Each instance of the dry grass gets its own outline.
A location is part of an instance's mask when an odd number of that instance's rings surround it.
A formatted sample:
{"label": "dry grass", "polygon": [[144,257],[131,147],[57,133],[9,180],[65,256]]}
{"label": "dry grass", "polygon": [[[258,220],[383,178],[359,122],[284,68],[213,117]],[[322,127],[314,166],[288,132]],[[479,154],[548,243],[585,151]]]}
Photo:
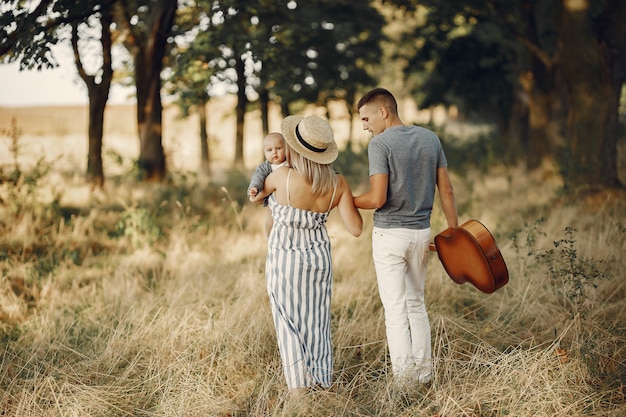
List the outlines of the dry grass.
{"label": "dry grass", "polygon": [[[56,160],[55,168],[81,175],[86,169],[88,108],[82,106],[57,107],[13,108],[0,106],[0,127],[9,128],[13,119],[18,123],[23,135],[20,152],[26,161],[35,161],[44,154],[48,160]],[[185,119],[180,119],[177,107],[165,105],[163,119],[163,145],[169,167],[173,171],[198,171],[200,166],[199,120],[196,113]],[[121,155],[128,160],[138,157],[139,144],[136,138],[136,109],[134,105],[110,105],[105,112],[103,146],[104,165],[106,175],[118,174],[128,167],[118,165],[117,156]],[[235,149],[234,140],[236,128],[234,108],[235,96],[212,98],[207,107],[207,127],[211,157],[217,172],[230,165],[234,158]],[[263,160],[262,145],[263,135],[259,109],[250,111],[246,114],[244,134],[245,163],[250,170]],[[344,146],[348,138],[349,126],[345,104],[332,101],[329,105],[331,121],[339,145]],[[280,131],[281,114],[278,107],[271,105],[270,110],[269,131]],[[11,157],[7,142],[0,140],[0,165],[11,162]],[[355,142],[364,142],[369,136],[362,130],[359,120],[355,119],[353,124]],[[303,113],[315,113],[325,117],[325,109],[309,107]]]}
{"label": "dry grass", "polygon": [[[172,186],[136,184],[128,179],[100,192],[91,192],[53,163],[51,171],[38,179],[38,188],[0,184],[0,330],[2,357],[0,364],[0,414],[10,416],[547,416],[621,416],[626,414],[626,282],[623,275],[626,265],[626,195],[617,193],[594,194],[574,203],[558,194],[559,180],[547,170],[527,175],[519,168],[497,169],[487,174],[472,173],[454,180],[463,219],[478,218],[494,233],[511,274],[510,283],[490,296],[467,285],[454,284],[433,254],[430,260],[426,293],[432,325],[436,378],[430,387],[395,387],[389,375],[383,317],[370,256],[371,213],[364,212],[366,232],[358,240],[345,233],[335,212],[327,225],[332,239],[335,274],[332,313],[335,383],[330,391],[311,392],[296,400],[286,396],[264,282],[266,243],[262,229],[264,208],[241,203],[234,187],[225,191],[204,179],[175,177]],[[551,279],[549,269],[556,264],[558,253],[540,258],[561,239],[567,226],[575,226],[576,258],[595,265],[604,275],[579,303],[562,295],[568,279]],[[436,207],[432,230],[443,229],[443,217]],[[574,274],[569,281],[585,278]]]}

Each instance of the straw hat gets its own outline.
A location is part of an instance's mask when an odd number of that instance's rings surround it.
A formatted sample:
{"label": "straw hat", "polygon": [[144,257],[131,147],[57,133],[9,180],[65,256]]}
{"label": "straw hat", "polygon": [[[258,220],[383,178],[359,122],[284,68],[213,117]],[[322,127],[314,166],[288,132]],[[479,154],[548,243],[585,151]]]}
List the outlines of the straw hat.
{"label": "straw hat", "polygon": [[314,162],[321,164],[329,164],[336,160],[338,153],[338,148],[334,138],[333,130],[327,121],[315,115],[306,117],[298,116],[288,116],[282,121],[281,128],[283,136],[290,147],[296,152],[302,156]]}

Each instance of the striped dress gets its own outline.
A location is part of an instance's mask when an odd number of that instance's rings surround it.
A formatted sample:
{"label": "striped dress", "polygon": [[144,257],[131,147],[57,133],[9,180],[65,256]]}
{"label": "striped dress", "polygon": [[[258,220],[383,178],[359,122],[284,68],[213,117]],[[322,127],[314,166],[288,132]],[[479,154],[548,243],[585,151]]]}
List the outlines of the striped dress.
{"label": "striped dress", "polygon": [[332,280],[331,247],[325,224],[335,196],[336,184],[327,213],[321,213],[299,209],[289,205],[289,180],[290,170],[287,181],[287,206],[278,204],[273,193],[268,199],[274,222],[269,238],[266,265],[267,287],[284,374],[289,389],[318,386],[329,387],[331,383],[333,361],[330,322],[330,312]]}

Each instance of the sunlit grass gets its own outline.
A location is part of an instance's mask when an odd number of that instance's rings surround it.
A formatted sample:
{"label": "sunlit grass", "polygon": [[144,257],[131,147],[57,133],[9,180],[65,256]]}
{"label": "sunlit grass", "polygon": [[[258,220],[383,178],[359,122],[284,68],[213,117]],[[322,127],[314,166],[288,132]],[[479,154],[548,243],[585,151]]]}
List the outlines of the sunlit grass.
{"label": "sunlit grass", "polygon": [[[371,257],[371,212],[363,212],[366,232],[358,239],[345,232],[336,213],[332,213],[328,226],[333,248],[334,272],[332,326],[335,357],[333,389],[308,393],[298,400],[288,398],[280,364],[265,285],[264,268],[267,242],[263,232],[264,209],[242,201],[237,178],[218,184],[191,176],[174,176],[170,186],[138,184],[127,178],[101,191],[86,191],[80,182],[54,170],[37,179],[37,187],[0,185],[0,348],[0,414],[15,416],[585,416],[623,416],[626,412],[626,283],[624,276],[626,245],[626,196],[622,193],[601,193],[574,202],[558,194],[559,180],[548,170],[527,175],[517,166],[453,178],[462,220],[480,219],[494,234],[509,268],[510,283],[489,296],[466,284],[460,286],[448,278],[434,253],[430,256],[426,298],[431,321],[436,378],[430,387],[396,387],[390,378],[383,317]],[[587,291],[583,309],[576,309],[563,292],[563,282],[549,276],[554,258],[536,256],[554,248],[553,242],[564,238],[566,227],[573,227],[577,258],[594,264],[605,276]],[[445,228],[442,213],[435,207],[433,233]]]}

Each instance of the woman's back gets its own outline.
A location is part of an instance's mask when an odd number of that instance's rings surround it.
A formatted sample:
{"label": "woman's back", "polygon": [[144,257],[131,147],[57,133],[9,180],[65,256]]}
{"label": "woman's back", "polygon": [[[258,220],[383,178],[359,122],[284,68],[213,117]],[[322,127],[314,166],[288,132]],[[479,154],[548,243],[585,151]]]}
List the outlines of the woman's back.
{"label": "woman's back", "polygon": [[[274,193],[277,201],[281,205],[293,207],[304,210],[322,213],[326,213],[337,205],[343,184],[336,177],[337,185],[337,189],[331,190],[323,195],[318,196],[314,196],[312,192],[312,186],[306,183],[305,178],[295,170],[290,168],[284,168],[277,171],[275,177],[276,184],[276,189]],[[336,196],[331,206],[331,197]]]}
{"label": "woman's back", "polygon": [[[306,182],[304,176],[292,168],[284,167],[273,172],[266,178],[264,190],[251,200],[258,202],[264,197],[273,193],[277,203],[283,206],[288,206],[317,213],[327,213],[337,206],[346,229],[355,236],[359,236],[362,231],[362,219],[360,214],[353,204],[353,196],[348,184],[343,176],[335,173],[336,186],[319,197],[312,194],[312,186]],[[331,199],[334,191],[335,197]],[[289,183],[289,195],[287,188]]]}

